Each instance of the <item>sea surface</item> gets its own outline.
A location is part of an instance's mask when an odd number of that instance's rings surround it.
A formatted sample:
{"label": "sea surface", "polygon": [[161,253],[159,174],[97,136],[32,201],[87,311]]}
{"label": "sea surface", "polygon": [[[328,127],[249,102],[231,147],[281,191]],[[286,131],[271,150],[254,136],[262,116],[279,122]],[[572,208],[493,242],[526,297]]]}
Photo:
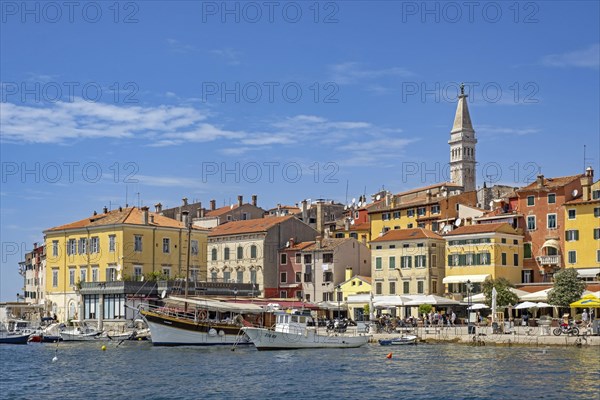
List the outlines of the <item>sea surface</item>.
{"label": "sea surface", "polygon": [[13,345],[0,345],[0,399],[242,399],[323,399],[391,399],[600,399],[600,347],[477,347],[453,344],[425,344],[414,346],[381,346],[373,344],[357,349],[302,350],[259,352],[248,346],[239,347],[233,352],[230,347],[153,347],[150,342],[108,342],[106,351],[101,350],[102,343],[76,343]]}

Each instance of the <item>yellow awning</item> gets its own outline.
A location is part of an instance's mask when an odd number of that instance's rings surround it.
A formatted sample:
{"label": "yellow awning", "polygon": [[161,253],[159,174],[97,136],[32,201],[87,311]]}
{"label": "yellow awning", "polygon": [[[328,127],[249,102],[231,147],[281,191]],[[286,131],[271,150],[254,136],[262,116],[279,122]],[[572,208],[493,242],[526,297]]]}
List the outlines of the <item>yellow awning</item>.
{"label": "yellow awning", "polygon": [[578,301],[574,302],[570,304],[570,307],[575,308],[600,308],[600,299],[592,294],[588,294],[588,295],[583,296],[583,298]]}

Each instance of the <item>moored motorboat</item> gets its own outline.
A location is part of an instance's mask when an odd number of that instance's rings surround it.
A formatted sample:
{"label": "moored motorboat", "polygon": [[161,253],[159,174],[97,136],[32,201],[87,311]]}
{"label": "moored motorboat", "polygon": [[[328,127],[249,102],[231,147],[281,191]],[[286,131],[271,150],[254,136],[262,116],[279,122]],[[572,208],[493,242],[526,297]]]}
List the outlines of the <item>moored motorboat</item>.
{"label": "moored motorboat", "polygon": [[84,321],[78,320],[71,320],[72,326],[66,328],[59,333],[63,341],[92,341],[105,340],[109,339],[105,336],[102,336],[102,332],[88,325]]}
{"label": "moored motorboat", "polygon": [[319,327],[318,321],[314,318],[309,311],[298,311],[294,310],[290,312],[275,312],[276,323],[272,329],[246,326],[241,330],[247,335],[258,350],[296,349],[315,348],[354,348],[362,346],[369,342],[370,335],[363,333],[359,333],[357,329],[353,328],[346,329],[345,332],[331,331]]}
{"label": "moored motorboat", "polygon": [[404,345],[417,344],[417,336],[413,335],[405,335],[405,336],[388,339],[379,339],[379,344],[383,346],[396,345]]}
{"label": "moored motorboat", "polygon": [[11,332],[6,328],[4,324],[0,322],[0,344],[27,344],[30,334],[28,333],[21,333]]}
{"label": "moored motorboat", "polygon": [[[211,299],[187,298],[171,297],[165,300],[166,305],[162,307],[149,308],[139,311],[148,326],[152,343],[156,346],[168,346],[191,345],[201,346],[216,345],[232,345],[237,341],[244,316],[253,315],[258,321],[263,310],[260,306],[252,304],[233,303],[218,301]],[[250,344],[248,340],[242,340],[242,343]]]}

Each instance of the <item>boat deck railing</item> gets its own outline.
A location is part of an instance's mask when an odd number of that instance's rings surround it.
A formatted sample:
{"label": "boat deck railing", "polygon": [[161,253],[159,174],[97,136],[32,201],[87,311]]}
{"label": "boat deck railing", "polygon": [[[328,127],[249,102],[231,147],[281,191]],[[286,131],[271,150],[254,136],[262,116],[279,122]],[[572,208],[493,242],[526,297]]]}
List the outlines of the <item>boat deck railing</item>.
{"label": "boat deck railing", "polygon": [[166,306],[159,306],[146,304],[142,308],[143,310],[169,317],[193,323],[205,323],[213,325],[249,326],[261,326],[262,319],[256,324],[244,319],[242,315],[237,315],[233,318],[219,318],[221,319],[210,318],[208,310],[202,309],[196,309],[186,310],[180,307]]}

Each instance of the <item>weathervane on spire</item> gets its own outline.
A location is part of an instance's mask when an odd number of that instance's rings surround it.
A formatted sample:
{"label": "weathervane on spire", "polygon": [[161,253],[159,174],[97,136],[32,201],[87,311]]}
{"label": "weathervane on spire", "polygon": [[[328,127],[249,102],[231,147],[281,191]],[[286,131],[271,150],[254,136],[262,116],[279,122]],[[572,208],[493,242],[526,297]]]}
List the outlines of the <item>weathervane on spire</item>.
{"label": "weathervane on spire", "polygon": [[465,87],[464,83],[461,83],[460,85],[461,95],[464,95],[464,85]]}

